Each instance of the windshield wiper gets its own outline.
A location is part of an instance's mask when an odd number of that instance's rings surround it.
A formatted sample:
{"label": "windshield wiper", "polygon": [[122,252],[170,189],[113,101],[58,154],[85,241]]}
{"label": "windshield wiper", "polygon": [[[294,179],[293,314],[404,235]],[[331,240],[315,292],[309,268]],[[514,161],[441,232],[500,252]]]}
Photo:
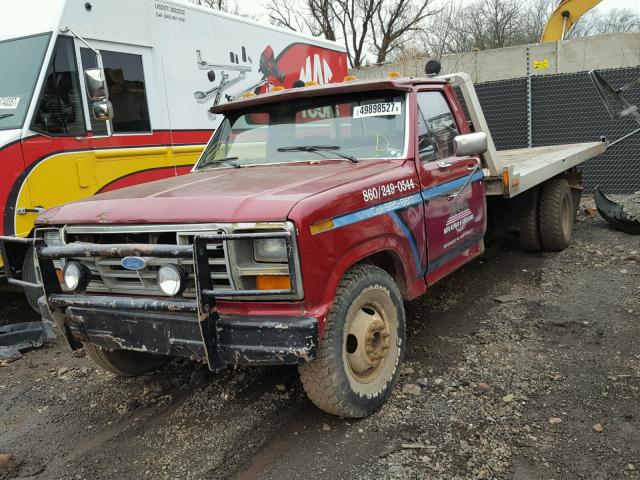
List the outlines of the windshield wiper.
{"label": "windshield wiper", "polygon": [[242,166],[236,162],[232,161],[234,160],[238,160],[238,157],[226,157],[228,158],[218,159],[205,164],[201,167],[201,169],[205,169],[218,164],[223,164],[221,165],[229,166],[235,168],[242,168]]}
{"label": "windshield wiper", "polygon": [[354,163],[358,162],[357,158],[351,155],[337,152],[341,147],[340,146],[322,145],[307,145],[305,146],[299,146],[281,147],[276,150],[279,152],[316,152],[327,151],[332,153],[336,155],[341,158],[348,160]]}
{"label": "windshield wiper", "polygon": [[15,115],[11,113],[8,113],[4,114],[0,114],[0,119],[8,118],[9,117],[13,116]]}

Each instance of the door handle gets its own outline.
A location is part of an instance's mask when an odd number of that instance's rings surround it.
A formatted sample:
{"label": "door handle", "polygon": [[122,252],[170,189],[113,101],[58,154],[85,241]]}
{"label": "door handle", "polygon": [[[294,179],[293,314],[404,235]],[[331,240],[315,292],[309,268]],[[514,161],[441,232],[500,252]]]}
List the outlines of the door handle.
{"label": "door handle", "polygon": [[452,200],[454,199],[464,191],[469,184],[474,175],[475,171],[479,168],[479,164],[477,164],[473,167],[469,167],[470,174],[468,175],[466,180],[462,187],[455,193],[451,194],[448,196],[448,200]]}
{"label": "door handle", "polygon": [[448,168],[452,166],[452,163],[451,163],[444,161],[439,161],[438,160],[437,165],[440,169],[444,169]]}
{"label": "door handle", "polygon": [[15,211],[19,215],[24,215],[28,213],[37,213],[39,214],[44,212],[45,208],[41,206],[37,206],[33,208],[20,208]]}

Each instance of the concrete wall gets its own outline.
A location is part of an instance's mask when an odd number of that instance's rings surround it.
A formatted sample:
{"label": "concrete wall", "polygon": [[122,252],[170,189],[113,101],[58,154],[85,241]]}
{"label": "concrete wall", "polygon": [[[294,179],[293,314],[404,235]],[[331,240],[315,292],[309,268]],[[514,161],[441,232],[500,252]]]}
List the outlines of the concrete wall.
{"label": "concrete wall", "polygon": [[[443,73],[466,72],[478,83],[524,77],[528,75],[549,75],[561,73],[573,73],[595,69],[606,69],[640,66],[640,33],[619,33],[557,42],[510,47],[444,56],[441,60]],[[399,62],[369,66],[352,70],[352,73],[362,78],[384,78],[389,71],[398,71],[407,76],[424,76],[424,66],[429,57],[420,57]]]}

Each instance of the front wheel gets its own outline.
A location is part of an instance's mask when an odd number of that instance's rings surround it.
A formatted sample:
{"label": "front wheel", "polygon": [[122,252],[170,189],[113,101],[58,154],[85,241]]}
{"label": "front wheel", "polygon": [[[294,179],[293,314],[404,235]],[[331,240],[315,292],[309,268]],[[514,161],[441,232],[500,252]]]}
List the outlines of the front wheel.
{"label": "front wheel", "polygon": [[107,350],[86,342],[84,347],[88,355],[98,366],[119,376],[124,377],[130,377],[137,376],[156,369],[167,363],[172,357],[161,355],[157,355],[145,352],[141,352],[126,350]]}
{"label": "front wheel", "polygon": [[[37,271],[35,265],[35,255],[33,247],[29,247],[25,255],[22,268],[22,279],[25,281],[36,284],[40,284]],[[38,300],[44,293],[43,289],[39,287],[32,287],[24,286],[24,293],[29,305],[36,313],[41,314],[40,309],[38,304]]]}
{"label": "front wheel", "polygon": [[390,395],[397,381],[405,351],[405,314],[401,295],[392,277],[380,268],[369,265],[359,265],[347,272],[341,282],[326,322],[316,359],[299,367],[302,384],[308,396],[315,405],[327,412],[338,416],[357,418],[369,415],[381,406]]}

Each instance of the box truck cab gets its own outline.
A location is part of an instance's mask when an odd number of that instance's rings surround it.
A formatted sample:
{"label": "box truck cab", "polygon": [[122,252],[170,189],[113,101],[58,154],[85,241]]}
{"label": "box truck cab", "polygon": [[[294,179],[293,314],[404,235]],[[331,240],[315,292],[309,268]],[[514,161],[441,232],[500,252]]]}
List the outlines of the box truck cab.
{"label": "box truck cab", "polygon": [[[3,0],[2,5],[3,26],[0,32],[0,137],[0,235],[30,237],[36,217],[46,209],[101,192],[189,172],[221,118],[209,112],[210,107],[239,97],[246,92],[260,93],[283,87],[291,87],[297,80],[325,83],[342,80],[347,72],[346,54],[335,43],[301,35],[180,1],[147,2],[63,0],[47,1]],[[25,276],[32,278],[31,255],[26,255]]]}

